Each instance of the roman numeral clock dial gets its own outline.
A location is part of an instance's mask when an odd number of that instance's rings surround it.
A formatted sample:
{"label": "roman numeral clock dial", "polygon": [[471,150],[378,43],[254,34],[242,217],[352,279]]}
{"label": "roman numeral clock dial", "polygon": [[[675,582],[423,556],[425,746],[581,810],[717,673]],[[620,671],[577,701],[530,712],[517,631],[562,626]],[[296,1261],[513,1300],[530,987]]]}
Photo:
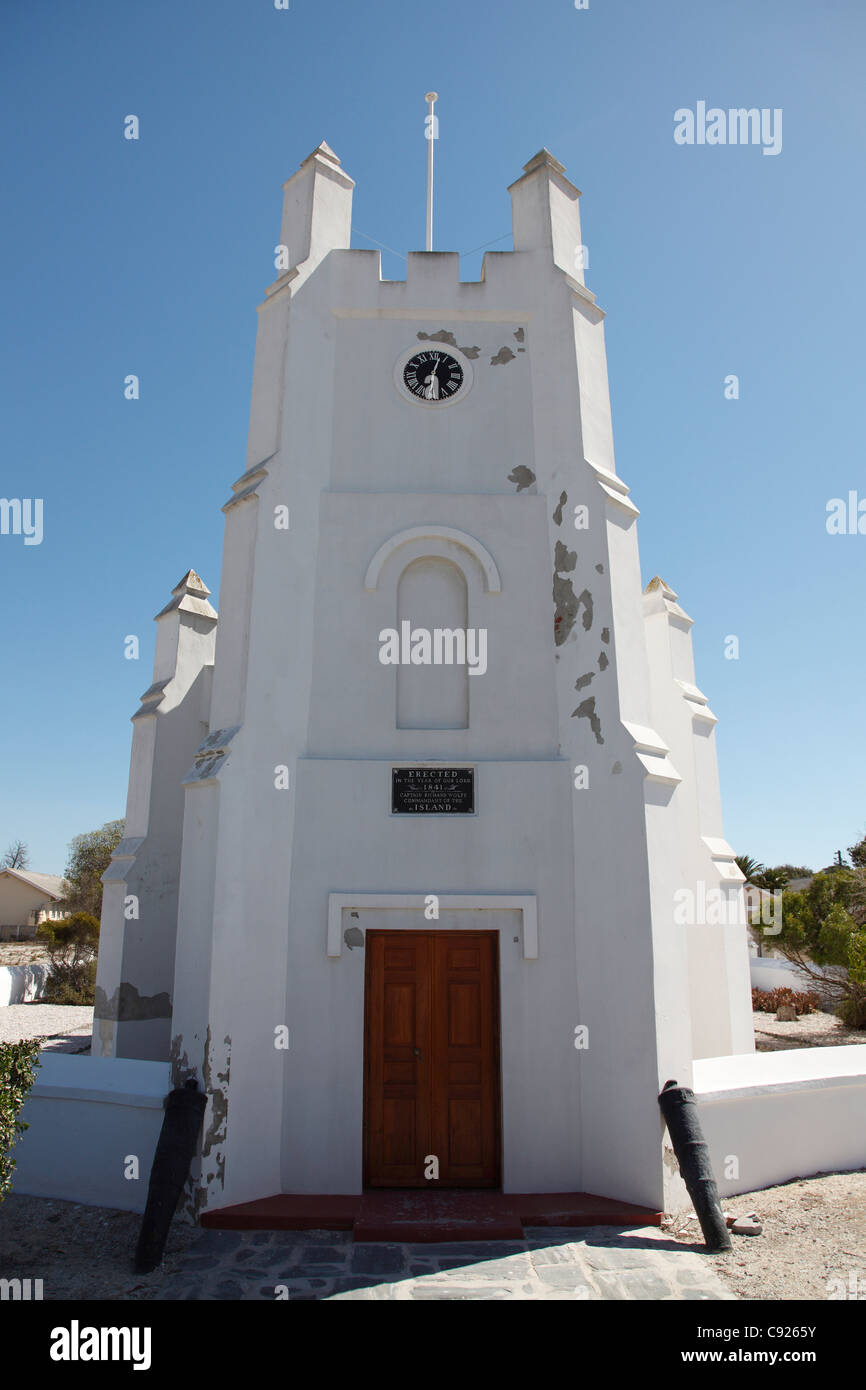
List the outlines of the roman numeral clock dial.
{"label": "roman numeral clock dial", "polygon": [[400,358],[395,368],[394,381],[401,395],[429,408],[441,408],[450,404],[467,393],[472,381],[471,363],[457,350],[431,347],[422,349],[412,348]]}

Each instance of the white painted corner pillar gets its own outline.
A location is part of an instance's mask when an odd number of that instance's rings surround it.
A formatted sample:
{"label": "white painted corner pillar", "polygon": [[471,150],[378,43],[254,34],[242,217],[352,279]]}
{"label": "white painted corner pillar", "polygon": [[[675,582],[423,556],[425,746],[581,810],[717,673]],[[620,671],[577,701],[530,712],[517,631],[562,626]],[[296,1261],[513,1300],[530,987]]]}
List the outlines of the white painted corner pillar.
{"label": "white painted corner pillar", "polygon": [[103,877],[104,888],[93,1031],[94,1056],[125,1056],[167,1061],[170,1031],[183,801],[181,780],[208,722],[217,614],[208,600],[209,589],[191,569],[173,589],[171,601],[156,615],[157,633],[152,681],[133,720],[133,737],[124,834]]}
{"label": "white painted corner pillar", "polygon": [[580,190],[565,177],[564,166],[546,149],[542,149],[524,167],[524,174],[508,188],[512,199],[513,238],[515,251],[549,251],[555,265],[584,285],[583,258],[577,253],[582,244],[579,206]]}

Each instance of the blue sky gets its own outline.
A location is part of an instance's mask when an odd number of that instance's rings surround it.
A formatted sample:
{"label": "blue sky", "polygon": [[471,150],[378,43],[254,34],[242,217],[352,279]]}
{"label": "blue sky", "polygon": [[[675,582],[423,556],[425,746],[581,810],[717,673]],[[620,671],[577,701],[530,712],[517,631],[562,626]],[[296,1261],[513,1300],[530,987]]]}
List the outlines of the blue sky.
{"label": "blue sky", "polygon": [[[61,873],[71,836],[124,813],[132,714],[151,677],[155,614],[190,565],[218,592],[224,498],[244,465],[257,304],[272,278],[283,182],[324,138],[356,181],[353,246],[423,249],[425,171],[424,92],[438,90],[436,248],[464,252],[487,242],[510,248],[510,183],[545,144],[581,189],[588,283],[604,306],[618,467],[640,509],[639,536],[644,582],[659,572],[693,618],[698,682],[720,720],[718,742],[727,835],[739,853],[820,867],[866,831],[863,603],[866,535],[827,535],[826,502],[866,488],[862,432],[864,285],[862,269],[866,13],[860,0],[593,1],[579,12],[571,0],[438,0],[437,6],[297,0],[279,12],[270,0],[148,0],[148,4],[7,0],[0,15],[4,301],[0,370],[3,451],[0,496],[45,499],[42,545],[0,535],[4,669],[0,726],[0,851],[18,836],[30,844],[32,869]],[[782,153],[766,157],[759,146],[675,145],[674,111],[707,106],[783,109]],[[123,118],[133,112],[142,122],[139,142],[123,140]],[[141,660],[124,660],[125,635],[140,635]],[[140,376],[141,400],[124,400],[123,378]],[[403,261],[386,252],[382,273],[402,279]],[[463,277],[478,278],[481,252],[465,257]],[[740,399],[725,400],[724,378],[739,376]],[[739,637],[739,660],[724,659],[727,635]]]}

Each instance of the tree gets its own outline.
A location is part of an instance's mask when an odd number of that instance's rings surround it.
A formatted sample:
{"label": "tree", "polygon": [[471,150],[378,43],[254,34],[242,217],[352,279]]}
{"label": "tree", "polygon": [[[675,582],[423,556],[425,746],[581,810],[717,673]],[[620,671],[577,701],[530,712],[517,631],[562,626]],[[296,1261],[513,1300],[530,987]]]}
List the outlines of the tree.
{"label": "tree", "polygon": [[775,867],[771,872],[784,873],[787,881],[811,877],[814,872],[811,868],[801,865],[784,864]]}
{"label": "tree", "polygon": [[856,868],[866,868],[866,836],[856,844],[848,848],[847,852],[852,865]]}
{"label": "tree", "polygon": [[753,876],[752,881],[756,886],[771,892],[780,891],[786,887],[788,882],[788,874],[784,868],[764,868]]}
{"label": "tree", "polygon": [[116,820],[104,824],[100,829],[75,836],[69,845],[69,856],[65,875],[66,891],[61,906],[69,912],[87,913],[98,919],[101,913],[102,889],[101,877],[107,868],[114,850],[123,836],[124,820]]}
{"label": "tree", "polygon": [[739,855],[735,857],[735,861],[746,879],[747,883],[756,883],[756,876],[764,872],[764,865],[750,856],[744,855]]}
{"label": "tree", "polygon": [[0,869],[13,869],[24,870],[29,866],[29,849],[25,842],[18,840],[11,843],[0,863]]}
{"label": "tree", "polygon": [[[782,900],[782,930],[773,944],[797,969],[803,976],[817,986],[824,997],[831,996],[838,1000],[840,1017],[852,1028],[866,1028],[866,871],[837,864],[832,871],[816,874],[810,885],[801,892],[786,891]],[[829,977],[821,967],[830,967]]]}

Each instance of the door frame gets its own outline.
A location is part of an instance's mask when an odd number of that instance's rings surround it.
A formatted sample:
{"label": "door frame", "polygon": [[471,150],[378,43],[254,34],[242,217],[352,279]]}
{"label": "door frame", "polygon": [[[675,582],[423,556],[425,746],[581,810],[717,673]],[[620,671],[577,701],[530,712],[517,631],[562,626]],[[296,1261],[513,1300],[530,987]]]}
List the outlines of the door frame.
{"label": "door frame", "polygon": [[[492,938],[493,952],[492,992],[493,1032],[491,1043],[493,1054],[494,1107],[493,1124],[495,1155],[495,1175],[493,1184],[466,1189],[479,1192],[502,1191],[503,1156],[502,1141],[502,1081],[500,932],[498,928],[456,928],[452,929],[392,928],[375,926],[367,928],[365,937],[371,932],[380,935],[422,935],[430,937],[460,939],[472,934]],[[391,1189],[380,1187],[370,1187],[368,1180],[369,1135],[368,1130],[371,1061],[370,1046],[369,1006],[371,998],[370,979],[372,968],[372,955],[365,947],[363,1018],[362,1157],[362,1191],[383,1192]],[[444,1191],[465,1190],[446,1183],[432,1185],[422,1180],[418,1186],[400,1186],[399,1191]]]}

